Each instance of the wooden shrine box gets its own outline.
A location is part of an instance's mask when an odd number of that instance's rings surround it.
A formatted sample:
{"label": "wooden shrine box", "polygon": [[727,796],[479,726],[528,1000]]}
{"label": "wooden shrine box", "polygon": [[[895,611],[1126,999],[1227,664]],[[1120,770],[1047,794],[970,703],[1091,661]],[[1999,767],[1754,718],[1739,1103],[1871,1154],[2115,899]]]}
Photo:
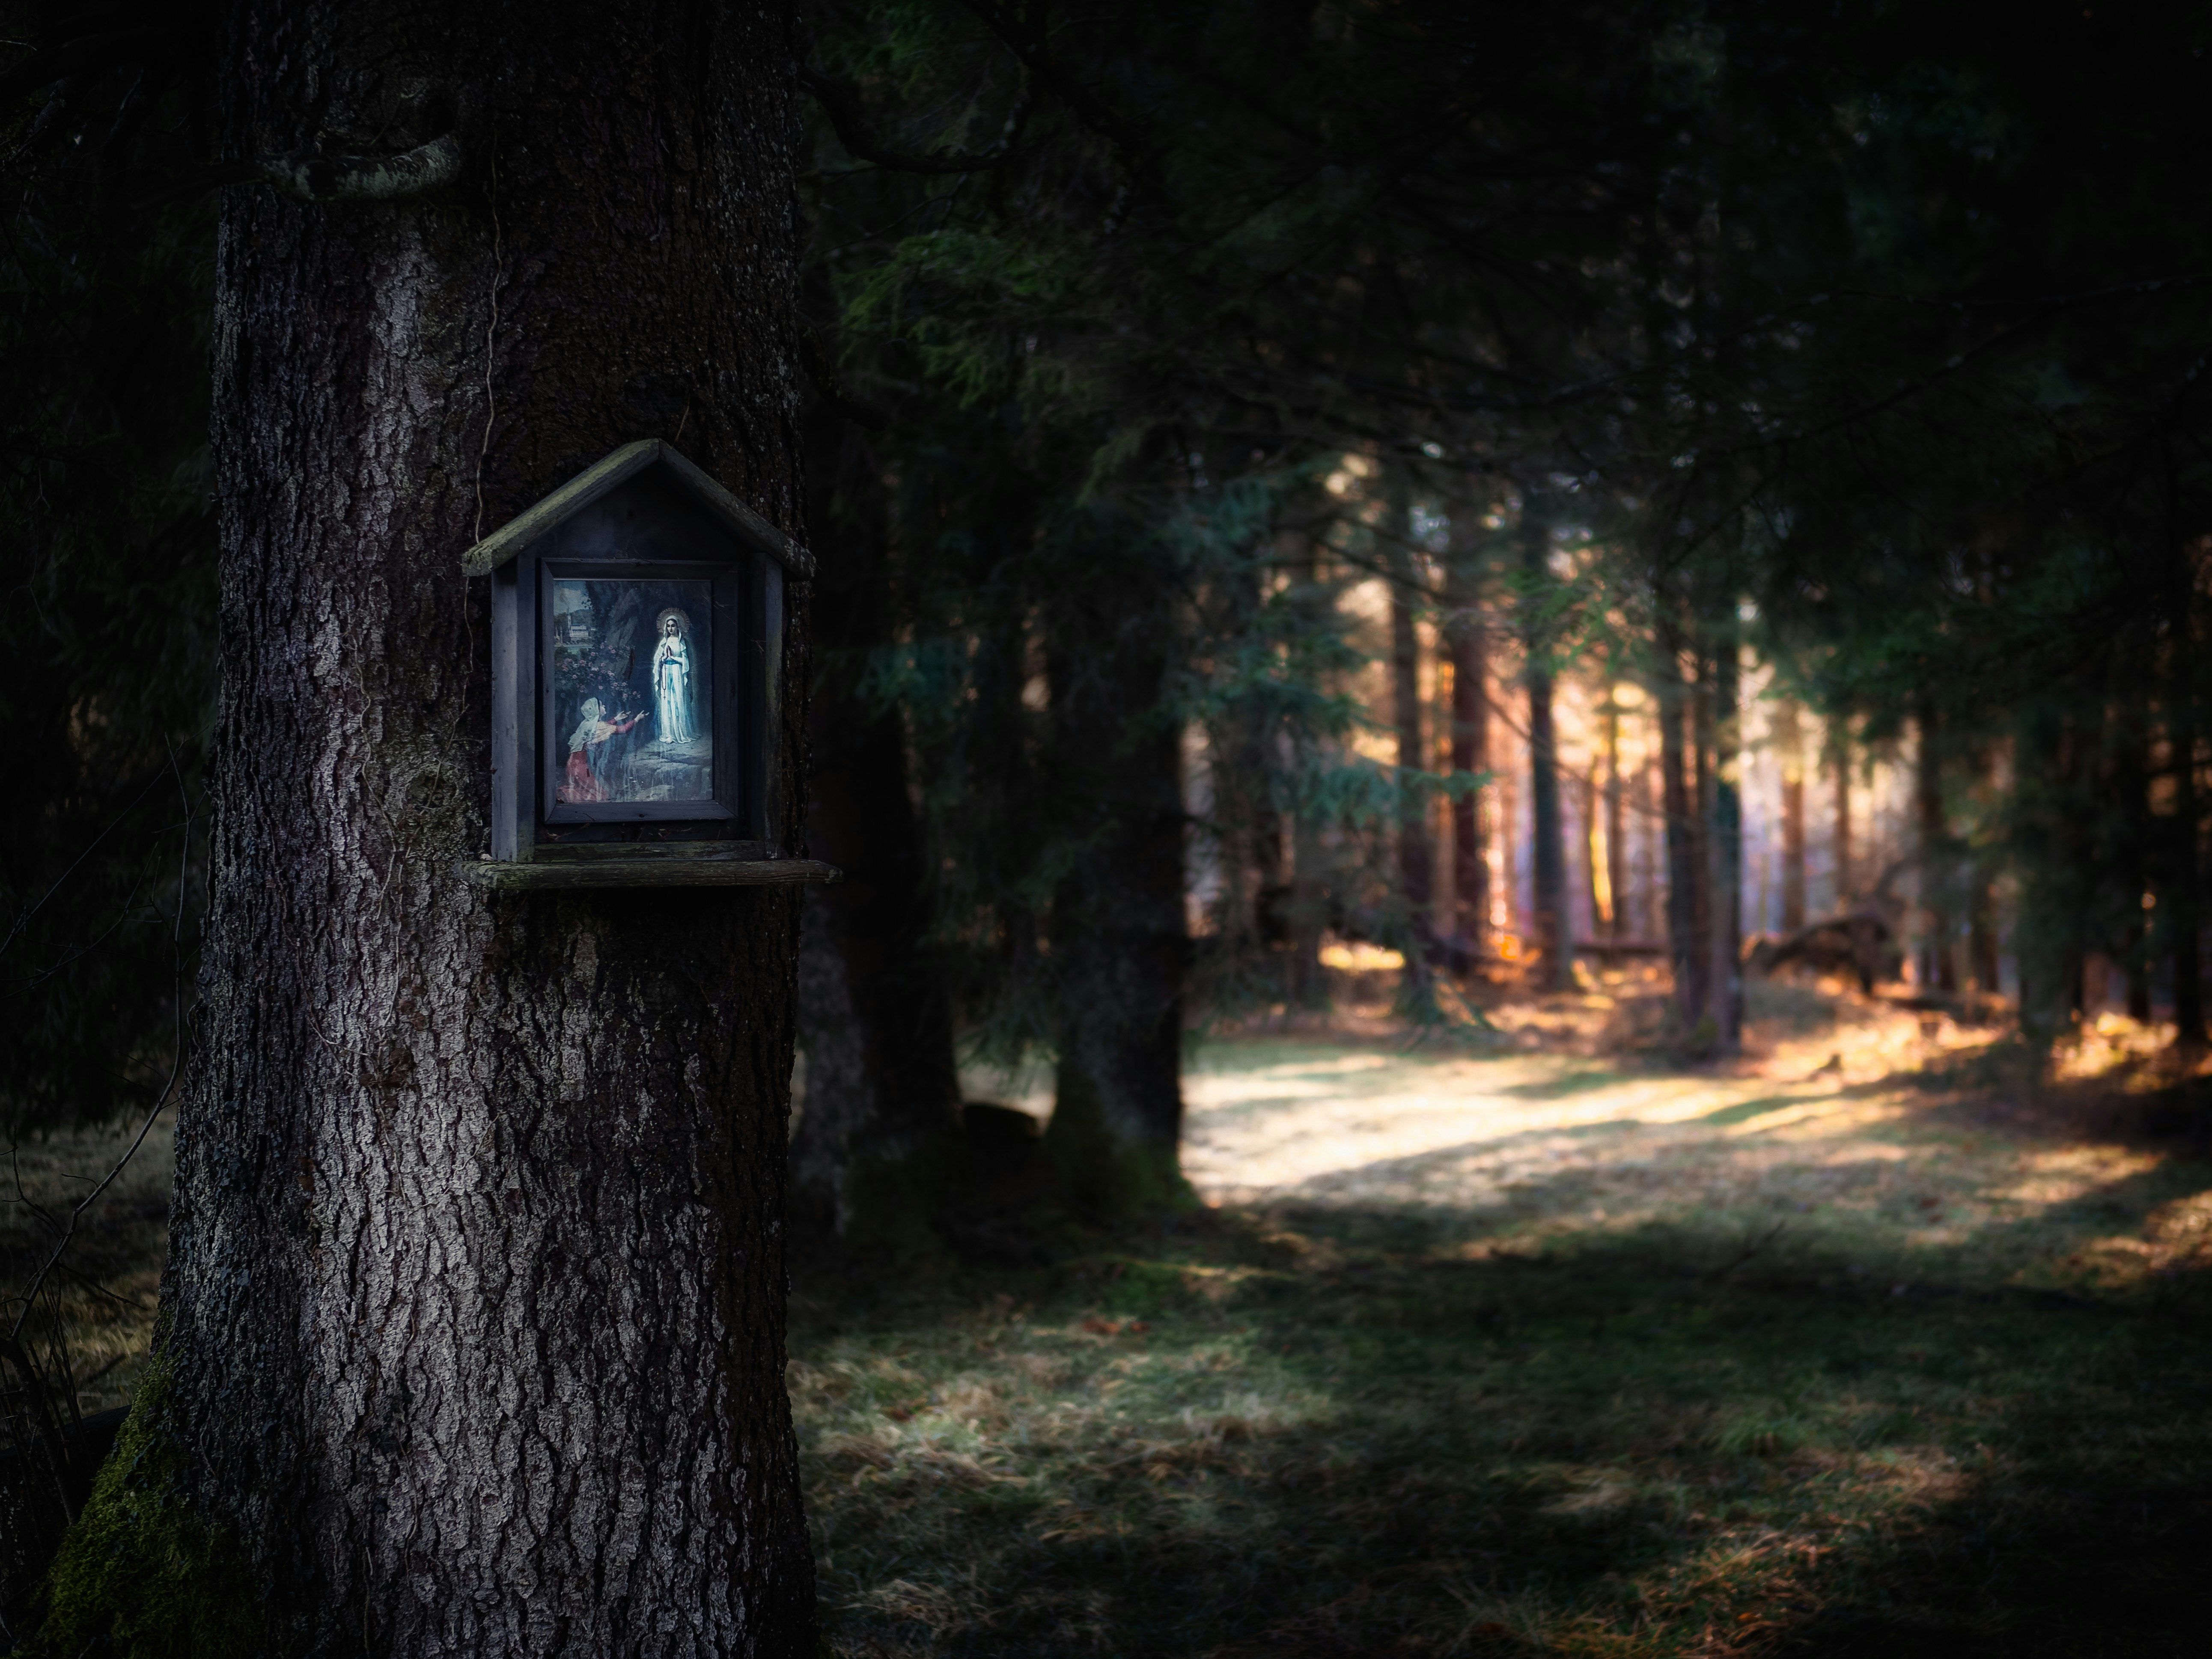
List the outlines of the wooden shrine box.
{"label": "wooden shrine box", "polygon": [[811,556],[664,442],[644,440],[617,450],[467,550],[465,570],[492,578],[490,858],[469,867],[471,880],[501,889],[757,884],[835,879],[830,866],[785,856],[777,843],[776,753],[786,580],[811,575]]}

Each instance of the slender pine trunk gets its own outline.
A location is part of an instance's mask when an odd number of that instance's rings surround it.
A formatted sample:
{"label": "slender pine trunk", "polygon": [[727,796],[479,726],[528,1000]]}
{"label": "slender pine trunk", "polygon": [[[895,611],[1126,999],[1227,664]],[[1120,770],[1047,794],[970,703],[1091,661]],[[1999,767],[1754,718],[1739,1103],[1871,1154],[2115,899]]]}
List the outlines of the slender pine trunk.
{"label": "slender pine trunk", "polygon": [[1535,981],[1540,989],[1560,990],[1571,983],[1569,921],[1566,909],[1566,873],[1553,714],[1553,680],[1549,661],[1550,637],[1540,617],[1549,580],[1550,520],[1547,503],[1534,489],[1523,487],[1520,534],[1525,611],[1522,635],[1526,659],[1524,677],[1528,704],[1529,770],[1533,846],[1533,933],[1537,957]]}
{"label": "slender pine trunk", "polygon": [[[2154,724],[2151,698],[2133,651],[2116,652],[2111,674],[2112,684],[2110,790],[2114,806],[2114,862],[2118,901],[2116,955],[2126,982],[2126,1005],[2131,1016],[2147,1020],[2150,1017],[2152,982],[2160,936],[2155,911],[2143,906],[2142,895],[2168,887],[2163,877],[2160,828],[2152,810],[2149,747]],[[2138,650],[2148,641],[2138,637]]]}
{"label": "slender pine trunk", "polygon": [[2167,507],[2165,530],[2169,642],[2166,680],[2169,752],[2175,778],[2175,812],[2165,925],[2172,957],[2177,1043],[2191,1050],[2203,1047],[2207,1036],[2202,957],[2202,885],[2201,809],[2197,779],[2199,720],[2194,635],[2196,562],[2182,531],[2175,465],[2170,440],[2161,446]]}
{"label": "slender pine trunk", "polygon": [[1698,945],[1697,923],[1702,860],[1699,826],[1691,775],[1691,690],[1682,673],[1683,650],[1678,629],[1663,617],[1659,626],[1658,721],[1661,737],[1661,804],[1665,826],[1667,931],[1678,1027],[1686,1040],[1692,1041],[1706,1018],[1705,961]]}
{"label": "slender pine trunk", "polygon": [[1392,472],[1385,546],[1389,582],[1394,729],[1400,777],[1397,847],[1401,893],[1407,915],[1408,939],[1405,954],[1407,989],[1418,995],[1430,979],[1429,951],[1432,940],[1433,863],[1426,792],[1412,780],[1413,775],[1427,771],[1419,679],[1419,655],[1416,614],[1418,597],[1417,574],[1413,557],[1408,490],[1403,474]]}
{"label": "slender pine trunk", "polygon": [[[1487,690],[1487,631],[1480,608],[1482,598],[1473,550],[1455,526],[1454,557],[1448,573],[1446,641],[1452,670],[1450,766],[1461,778],[1478,777],[1490,768]],[[1490,874],[1484,835],[1484,789],[1470,787],[1456,796],[1452,805],[1455,933],[1466,949],[1479,957],[1488,953],[1491,928]]]}
{"label": "slender pine trunk", "polygon": [[1948,995],[1958,989],[1954,940],[1956,933],[1955,853],[1948,830],[1943,799],[1942,748],[1938,719],[1932,699],[1923,696],[1916,719],[1917,728],[1915,774],[1915,802],[1924,938],[1922,956],[1921,984]]}
{"label": "slender pine trunk", "polygon": [[1796,703],[1784,702],[1778,715],[1778,735],[1783,772],[1783,837],[1782,929],[1785,934],[1793,934],[1804,927],[1807,921],[1807,871],[1805,821],[1805,785],[1801,722]]}
{"label": "slender pine trunk", "polygon": [[1841,715],[1830,717],[1829,742],[1832,790],[1832,848],[1835,910],[1839,913],[1849,911],[1856,895],[1850,795],[1850,738],[1848,724]]}
{"label": "slender pine trunk", "polygon": [[1710,1006],[1714,1021],[1717,1052],[1731,1054],[1740,1049],[1743,1017],[1743,988],[1741,968],[1743,854],[1740,783],[1741,745],[1739,649],[1732,597],[1718,617],[1712,665],[1711,825],[1708,925]]}
{"label": "slender pine trunk", "polygon": [[[1285,969],[1285,993],[1290,1006],[1307,1010],[1322,1009],[1328,1002],[1327,978],[1319,958],[1328,919],[1327,863],[1320,820],[1309,802],[1294,798],[1290,804],[1290,878],[1284,918],[1290,948]],[[1283,602],[1297,608],[1300,629],[1316,639],[1326,634],[1334,610],[1333,599],[1322,584],[1318,539],[1303,527],[1279,530],[1275,545],[1291,580]],[[1286,772],[1294,781],[1299,772],[1293,756],[1286,763]]]}
{"label": "slender pine trunk", "polygon": [[1608,934],[1616,941],[1626,937],[1632,886],[1631,863],[1626,842],[1625,787],[1620,764],[1620,713],[1610,694],[1607,700],[1603,729],[1606,781],[1604,791],[1605,840],[1609,893]]}

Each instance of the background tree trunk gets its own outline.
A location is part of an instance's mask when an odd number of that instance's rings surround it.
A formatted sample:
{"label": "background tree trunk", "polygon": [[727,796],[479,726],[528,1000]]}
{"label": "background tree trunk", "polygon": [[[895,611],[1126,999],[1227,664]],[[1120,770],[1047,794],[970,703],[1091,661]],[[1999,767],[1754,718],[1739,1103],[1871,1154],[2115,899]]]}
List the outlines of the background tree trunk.
{"label": "background tree trunk", "polygon": [[817,563],[812,795],[808,824],[811,851],[844,871],[844,882],[808,892],[801,945],[799,1027],[807,1060],[805,1100],[791,1148],[795,1203],[808,1221],[830,1226],[850,1243],[884,1243],[907,1250],[930,1248],[927,1217],[940,1174],[923,1166],[956,1126],[961,1100],[947,979],[927,945],[931,915],[922,829],[909,794],[906,738],[897,712],[863,691],[868,653],[892,640],[886,507],[877,464],[859,429],[818,402],[806,420],[808,514]]}
{"label": "background tree trunk", "polygon": [[[1452,670],[1451,769],[1462,777],[1476,777],[1488,769],[1487,643],[1477,579],[1467,551],[1460,548],[1448,577],[1449,613],[1446,635]],[[1467,949],[1479,957],[1488,953],[1491,940],[1489,870],[1483,834],[1482,788],[1471,787],[1455,799],[1452,808],[1455,932]]]}
{"label": "background tree trunk", "polygon": [[1778,712],[1777,725],[1778,748],[1783,769],[1782,793],[1783,824],[1782,928],[1785,934],[1796,933],[1807,922],[1807,876],[1804,784],[1802,725],[1795,702],[1784,702]]}
{"label": "background tree trunk", "polygon": [[1856,893],[1850,805],[1850,739],[1848,726],[1841,716],[1831,716],[1829,738],[1832,781],[1832,847],[1835,900],[1833,908],[1839,913],[1847,910]]}
{"label": "background tree trunk", "polygon": [[1714,1020],[1717,1052],[1732,1054],[1740,1048],[1743,1018],[1742,940],[1742,829],[1740,781],[1741,743],[1739,646],[1733,597],[1717,612],[1711,687],[1711,765],[1708,938],[1710,951],[1709,1007]]}
{"label": "background tree trunk", "polygon": [[1679,631],[1663,617],[1659,630],[1658,721],[1661,733],[1661,801],[1665,823],[1667,928],[1679,1031],[1687,1039],[1695,1033],[1706,1017],[1705,962],[1698,945],[1697,914],[1701,865],[1700,824],[1689,776],[1689,704],[1692,693],[1684,681]]}
{"label": "background tree trunk", "polygon": [[1520,533],[1522,572],[1525,583],[1523,640],[1527,658],[1525,678],[1528,703],[1533,854],[1533,926],[1537,959],[1535,982],[1543,990],[1560,990],[1571,982],[1565,863],[1553,704],[1553,684],[1548,658],[1549,639],[1539,619],[1543,593],[1549,582],[1550,520],[1539,492],[1523,486]]}
{"label": "background tree trunk", "polygon": [[1427,770],[1419,681],[1419,653],[1416,619],[1416,583],[1407,482],[1401,470],[1389,475],[1385,549],[1392,653],[1393,714],[1400,782],[1397,838],[1400,882],[1408,923],[1404,983],[1416,994],[1429,981],[1428,948],[1432,936],[1433,863],[1427,796],[1410,776]]}
{"label": "background tree trunk", "polygon": [[[215,433],[222,514],[222,700],[201,1071],[179,1121],[164,1355],[141,1412],[189,1458],[191,1504],[233,1547],[263,1600],[264,1650],[289,1654],[721,1655],[811,1651],[811,1570],[784,1383],[783,1167],[799,903],[786,891],[719,890],[482,896],[456,869],[485,844],[489,775],[488,592],[460,574],[469,543],[625,440],[667,437],[775,522],[799,528],[789,17],[686,3],[642,12],[572,5],[313,9],[270,1],[233,17],[222,103],[232,155],[398,150],[464,123],[462,185],[415,200],[314,204],[241,188],[227,198],[218,276]],[[795,621],[782,685],[781,841],[798,846],[807,654]]]}
{"label": "background tree trunk", "polygon": [[1957,991],[1958,982],[1954,943],[1956,932],[1955,854],[1947,825],[1942,791],[1942,750],[1934,700],[1923,696],[1917,716],[1917,737],[1915,772],[1915,806],[1919,843],[1920,890],[1927,933],[1922,955],[1921,985],[1948,994]]}
{"label": "background tree trunk", "polygon": [[2032,699],[2015,714],[2018,793],[2012,838],[2021,876],[2015,940],[2021,1029],[2033,1046],[2045,1050],[2057,1038],[2069,1015],[2079,1012],[2081,992],[2084,917],[2088,896],[2083,880],[2081,733],[2063,699]]}
{"label": "background tree trunk", "polygon": [[[1310,1010],[1327,1007],[1329,1000],[1327,980],[1320,957],[1328,912],[1328,865],[1320,817],[1307,802],[1293,801],[1291,817],[1291,882],[1286,919],[1291,948],[1286,972],[1286,994],[1291,1006]],[[1334,598],[1322,583],[1318,536],[1307,528],[1288,528],[1278,532],[1277,548],[1293,583],[1285,601],[1297,607],[1301,625],[1317,632],[1334,607]]]}
{"label": "background tree trunk", "polygon": [[2201,944],[2202,887],[2199,799],[2196,778],[2198,720],[2194,645],[2195,562],[2182,534],[2174,460],[2170,439],[2161,444],[2166,508],[2167,606],[2170,641],[2166,680],[2169,751],[2176,778],[2174,825],[2164,923],[2172,955],[2177,1042],[2189,1049],[2201,1048],[2207,1041]]}
{"label": "background tree trunk", "polygon": [[1620,763],[1620,712],[1609,685],[1604,705],[1603,723],[1606,774],[1604,792],[1605,838],[1609,907],[1609,935],[1617,941],[1628,936],[1632,884],[1626,840],[1625,788]]}
{"label": "background tree trunk", "polygon": [[1051,799],[1084,855],[1054,891],[1050,933],[1060,1030],[1055,1106],[1045,1146],[1072,1199],[1098,1217],[1124,1216],[1184,1199],[1179,1163],[1182,975],[1188,951],[1183,908],[1183,824],[1179,729],[1162,705],[1177,629],[1174,582],[1146,553],[1149,538],[1108,507],[1069,534],[1066,580],[1046,608],[1046,652],[1051,692]]}

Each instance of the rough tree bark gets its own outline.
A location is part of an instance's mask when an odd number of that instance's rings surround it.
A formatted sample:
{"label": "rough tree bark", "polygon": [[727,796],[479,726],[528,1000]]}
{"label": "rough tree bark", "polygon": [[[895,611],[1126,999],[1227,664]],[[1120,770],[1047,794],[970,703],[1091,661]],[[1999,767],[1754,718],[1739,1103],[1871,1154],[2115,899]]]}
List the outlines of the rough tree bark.
{"label": "rough tree bark", "polygon": [[1187,1198],[1179,1168],[1182,977],[1188,950],[1183,910],[1183,828],[1179,731],[1162,705],[1177,627],[1171,574],[1146,557],[1151,538],[1107,507],[1070,532],[1066,579],[1043,608],[1051,715],[1050,795],[1082,857],[1054,891],[1049,929],[1060,1028],[1055,1104],[1044,1143],[1066,1189],[1077,1205],[1097,1217],[1127,1216]]}
{"label": "rough tree bark", "polygon": [[1566,875],[1553,704],[1553,683],[1548,659],[1549,641],[1540,623],[1541,595],[1549,580],[1550,520],[1547,507],[1537,492],[1523,487],[1520,534],[1522,572],[1525,583],[1523,640],[1527,659],[1524,677],[1528,700],[1534,939],[1537,952],[1536,982],[1540,989],[1559,990],[1570,984]]}
{"label": "rough tree bark", "polygon": [[906,739],[897,713],[866,696],[861,684],[867,653],[892,639],[886,507],[878,467],[860,430],[819,401],[805,419],[808,516],[817,565],[814,643],[820,668],[812,691],[810,851],[844,871],[843,883],[807,894],[800,950],[799,1025],[807,1061],[805,1105],[790,1148],[796,1206],[811,1224],[830,1227],[850,1244],[927,1249],[928,1214],[939,1182],[927,1164],[957,1125],[960,1096],[948,982],[928,946],[930,909],[922,828],[909,793]]}
{"label": "rough tree bark", "polygon": [[[250,0],[231,19],[222,104],[233,155],[400,150],[458,127],[465,172],[449,191],[397,201],[319,203],[240,189],[226,203],[218,273],[215,432],[222,519],[222,702],[200,1074],[181,1116],[163,1346],[140,1424],[186,1461],[178,1492],[258,1591],[259,1652],[501,1656],[811,1652],[811,1571],[784,1386],[783,1168],[799,903],[784,890],[481,896],[456,869],[485,844],[489,782],[488,594],[459,568],[470,542],[625,440],[669,438],[775,522],[800,527],[793,300],[791,18],[691,0],[643,11],[573,4],[335,7]],[[784,655],[781,838],[796,846],[806,669],[799,633]]]}

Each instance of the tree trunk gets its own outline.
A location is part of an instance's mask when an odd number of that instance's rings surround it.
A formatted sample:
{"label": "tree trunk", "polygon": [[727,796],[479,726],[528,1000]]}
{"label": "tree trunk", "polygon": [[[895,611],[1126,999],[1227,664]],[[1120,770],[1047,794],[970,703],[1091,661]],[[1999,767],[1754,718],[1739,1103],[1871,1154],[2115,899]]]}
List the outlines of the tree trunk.
{"label": "tree trunk", "polygon": [[1526,615],[1522,631],[1527,659],[1525,675],[1529,711],[1529,770],[1533,825],[1533,931],[1537,958],[1535,984],[1543,990],[1560,990],[1571,983],[1565,862],[1553,707],[1553,683],[1548,656],[1550,640],[1540,621],[1540,597],[1549,582],[1550,520],[1546,504],[1535,490],[1523,487],[1520,534]]}
{"label": "tree trunk", "polygon": [[[786,889],[481,896],[456,870],[486,843],[489,777],[489,592],[464,580],[459,557],[473,539],[626,440],[667,437],[773,521],[798,528],[790,19],[713,6],[303,9],[270,1],[232,18],[223,95],[232,155],[399,150],[462,122],[462,184],[416,200],[311,203],[243,188],[227,198],[217,276],[215,437],[222,519],[222,699],[200,1071],[180,1117],[163,1342],[138,1423],[189,1470],[178,1486],[246,1596],[223,1614],[260,1628],[224,1651],[548,1656],[811,1653],[811,1571],[784,1382],[783,1169],[799,904]],[[807,657],[795,623],[783,659],[780,841],[798,848]],[[148,1538],[148,1584],[179,1568]]]}
{"label": "tree trunk", "polygon": [[1692,692],[1683,678],[1680,636],[1671,623],[1662,619],[1659,631],[1658,720],[1661,736],[1661,796],[1665,825],[1667,927],[1678,1024],[1682,1036],[1693,1042],[1707,1016],[1705,956],[1698,947],[1697,918],[1702,860],[1698,817],[1689,778],[1689,703]]}
{"label": "tree trunk", "polygon": [[1805,927],[1807,920],[1807,873],[1802,725],[1795,703],[1783,703],[1778,716],[1778,736],[1783,769],[1783,840],[1782,932],[1791,935]]}
{"label": "tree trunk", "polygon": [[[1452,667],[1452,724],[1450,763],[1454,772],[1465,779],[1480,776],[1490,768],[1486,694],[1487,642],[1475,574],[1463,550],[1449,574],[1449,616],[1446,632]],[[1472,953],[1487,955],[1491,931],[1489,871],[1483,833],[1482,789],[1470,787],[1455,799],[1452,809],[1455,933]]]}
{"label": "tree trunk", "polygon": [[1984,997],[2000,994],[1997,872],[1989,860],[1977,860],[1974,873],[1974,886],[1969,909],[1969,942],[1975,987]]}
{"label": "tree trunk", "polygon": [[1504,902],[1509,927],[1519,939],[1524,960],[1531,936],[1521,908],[1520,888],[1522,869],[1520,836],[1521,813],[1520,780],[1522,768],[1509,763],[1500,767],[1498,822]]}
{"label": "tree trunk", "polygon": [[2144,907],[2143,896],[2154,887],[2153,872],[2161,850],[2150,797],[2150,754],[2153,690],[2139,669],[2142,655],[2155,648],[2151,629],[2137,629],[2129,645],[2115,652],[2110,665],[2109,793],[2112,802],[2110,857],[2114,871],[2113,937],[2108,941],[2126,981],[2125,1002],[2130,1017],[2148,1020],[2157,939],[2155,912]]}
{"label": "tree trunk", "polygon": [[941,1173],[927,1167],[957,1121],[960,1097],[947,980],[927,943],[931,916],[922,830],[909,793],[905,732],[897,714],[860,690],[868,653],[892,640],[886,511],[878,467],[860,431],[818,401],[805,421],[808,512],[817,563],[816,646],[819,667],[812,690],[811,850],[845,872],[842,884],[808,893],[801,940],[799,1028],[807,1061],[805,1104],[790,1151],[798,1215],[854,1244],[884,1243],[906,1253],[933,1248],[927,1221]]}
{"label": "tree trunk", "polygon": [[1609,692],[1606,703],[1604,734],[1607,780],[1604,791],[1605,834],[1609,909],[1607,917],[1610,936],[1616,941],[1626,937],[1631,895],[1630,860],[1626,842],[1625,789],[1620,764],[1620,718],[1619,707]]}
{"label": "tree trunk", "polygon": [[1422,738],[1422,708],[1419,684],[1419,641],[1416,623],[1416,573],[1413,559],[1407,484],[1402,471],[1390,474],[1385,548],[1392,654],[1393,714],[1399,772],[1397,843],[1400,884],[1407,916],[1405,978],[1406,991],[1418,994],[1429,981],[1428,948],[1432,937],[1433,864],[1426,794],[1413,776],[1428,769]]}
{"label": "tree trunk", "polygon": [[1841,715],[1831,717],[1829,738],[1832,770],[1833,808],[1832,838],[1835,911],[1846,911],[1856,894],[1850,782],[1850,763],[1849,727]]}
{"label": "tree trunk", "polygon": [[1692,892],[1692,948],[1698,963],[1705,1030],[1698,1046],[1709,1049],[1717,1030],[1719,991],[1712,975],[1715,812],[1716,809],[1713,727],[1715,665],[1711,657],[1700,649],[1696,654],[1697,679],[1689,703],[1691,715],[1692,806],[1697,833],[1698,860]]}
{"label": "tree trunk", "polygon": [[1637,775],[1637,811],[1638,855],[1634,884],[1638,900],[1638,938],[1650,941],[1661,937],[1666,923],[1663,899],[1666,884],[1660,877],[1665,863],[1663,792],[1659,783],[1659,757],[1647,747]]}
{"label": "tree trunk", "polygon": [[2047,1050],[2058,1036],[2070,1013],[2079,1013],[2082,990],[2083,921],[2088,901],[2083,789],[2080,763],[2082,738],[2066,699],[2032,698],[2016,713],[2014,842],[2021,892],[2014,940],[2021,1032],[2033,1047]]}
{"label": "tree trunk", "polygon": [[1610,930],[1611,913],[1610,881],[1600,807],[1601,795],[1595,766],[1576,775],[1575,779],[1584,878],[1583,896],[1590,921],[1592,937]]}
{"label": "tree trunk", "polygon": [[[1287,918],[1291,947],[1286,989],[1291,1006],[1316,1011],[1328,1006],[1328,982],[1320,959],[1328,914],[1328,863],[1319,817],[1308,801],[1294,801],[1291,826],[1291,873]],[[1334,599],[1322,586],[1316,536],[1305,529],[1279,531],[1277,545],[1294,582],[1286,601],[1297,606],[1301,627],[1319,635],[1334,610]]]}
{"label": "tree trunk", "polygon": [[1938,723],[1932,699],[1923,696],[1917,717],[1917,736],[1915,775],[1915,803],[1919,839],[1920,888],[1928,934],[1923,950],[1922,985],[1948,994],[1959,988],[1953,939],[1956,931],[1954,857],[1944,812]]}
{"label": "tree trunk", "polygon": [[1187,1191],[1178,1170],[1182,975],[1188,948],[1183,911],[1183,819],[1178,728],[1162,702],[1177,631],[1170,574],[1143,556],[1152,546],[1141,531],[1102,507],[1065,546],[1067,577],[1046,608],[1046,650],[1053,723],[1050,798],[1085,855],[1054,891],[1050,933],[1059,1014],[1056,1104],[1045,1145],[1070,1196],[1089,1213],[1109,1218],[1184,1200]]}
{"label": "tree trunk", "polygon": [[1732,1054],[1740,1049],[1743,1017],[1742,954],[1742,834],[1740,786],[1741,744],[1739,649],[1732,599],[1717,617],[1711,704],[1711,772],[1708,935],[1711,960],[1709,987],[1717,1052]]}
{"label": "tree trunk", "polygon": [[2164,921],[2172,956],[2177,1042],[2189,1050],[2203,1048],[2207,1037],[2201,952],[2202,878],[2199,802],[2196,780],[2198,720],[2194,649],[2195,564],[2182,533],[2173,457],[2169,442],[2162,446],[2167,507],[2166,530],[2169,638],[2166,683],[2168,748],[2176,778],[2173,840],[2169,857],[2170,876]]}

